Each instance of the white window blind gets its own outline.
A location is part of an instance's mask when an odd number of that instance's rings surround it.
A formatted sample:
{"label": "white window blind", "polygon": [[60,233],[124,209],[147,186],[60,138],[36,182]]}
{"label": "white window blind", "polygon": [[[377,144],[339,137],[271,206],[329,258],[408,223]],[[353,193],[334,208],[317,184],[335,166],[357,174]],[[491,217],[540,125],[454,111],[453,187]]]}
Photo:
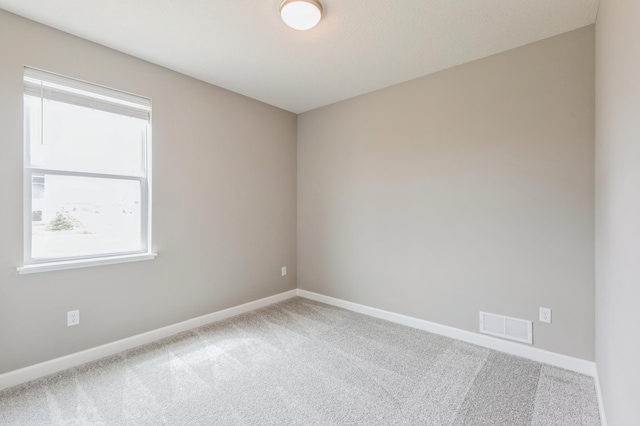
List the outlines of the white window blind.
{"label": "white window blind", "polygon": [[150,120],[151,103],[150,99],[116,90],[73,79],[33,68],[25,67],[24,76],[24,93],[28,95],[66,103],[146,120]]}

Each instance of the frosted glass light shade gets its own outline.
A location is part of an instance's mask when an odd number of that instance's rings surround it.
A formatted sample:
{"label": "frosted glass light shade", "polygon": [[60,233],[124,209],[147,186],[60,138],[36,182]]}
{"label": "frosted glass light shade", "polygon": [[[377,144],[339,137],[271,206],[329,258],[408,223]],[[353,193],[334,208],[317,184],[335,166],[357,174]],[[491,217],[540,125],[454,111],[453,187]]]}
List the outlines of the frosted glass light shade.
{"label": "frosted glass light shade", "polygon": [[323,9],[320,3],[316,0],[284,0],[280,6],[280,11],[283,21],[289,26],[297,30],[307,30],[317,25],[321,18]]}

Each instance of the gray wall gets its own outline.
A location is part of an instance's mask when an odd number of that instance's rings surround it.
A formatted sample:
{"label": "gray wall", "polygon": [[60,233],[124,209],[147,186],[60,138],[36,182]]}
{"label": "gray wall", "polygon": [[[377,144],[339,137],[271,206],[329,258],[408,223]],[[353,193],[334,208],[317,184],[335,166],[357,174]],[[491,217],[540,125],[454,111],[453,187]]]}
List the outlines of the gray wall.
{"label": "gray wall", "polygon": [[630,425],[640,423],[640,337],[637,328],[640,323],[640,42],[640,2],[633,0],[619,1],[601,0],[596,29],[596,301],[596,359],[607,419],[610,425]]}
{"label": "gray wall", "polygon": [[594,357],[594,26],[581,29],[300,115],[298,119],[298,288],[477,332],[479,310],[536,321],[540,305],[553,309],[553,324],[534,323],[534,346],[593,361]]}
{"label": "gray wall", "polygon": [[[295,288],[296,280],[296,121],[295,115],[21,18],[0,10],[0,247],[0,373],[54,358]],[[153,261],[21,276],[14,269],[22,263],[22,66],[29,65],[153,98],[153,247],[160,255]],[[66,328],[66,310],[80,309],[81,324],[76,327]],[[288,276],[280,277],[280,266],[288,265]]]}

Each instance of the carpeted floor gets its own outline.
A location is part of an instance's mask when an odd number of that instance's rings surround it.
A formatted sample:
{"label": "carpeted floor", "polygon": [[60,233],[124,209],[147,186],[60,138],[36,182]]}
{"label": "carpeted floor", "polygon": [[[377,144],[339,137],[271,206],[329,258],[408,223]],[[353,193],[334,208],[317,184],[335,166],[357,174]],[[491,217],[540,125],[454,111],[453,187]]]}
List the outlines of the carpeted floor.
{"label": "carpeted floor", "polygon": [[300,298],[294,298],[266,308],[196,329],[163,340],[0,392],[0,425],[237,425],[270,424],[340,425],[344,424],[381,425],[600,425],[593,378]]}

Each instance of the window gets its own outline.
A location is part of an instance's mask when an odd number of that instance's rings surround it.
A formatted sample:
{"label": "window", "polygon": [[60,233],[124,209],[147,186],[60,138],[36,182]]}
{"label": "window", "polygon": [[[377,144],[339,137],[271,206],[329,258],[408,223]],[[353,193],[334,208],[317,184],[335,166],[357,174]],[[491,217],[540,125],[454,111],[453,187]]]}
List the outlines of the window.
{"label": "window", "polygon": [[149,99],[31,68],[24,68],[24,181],[25,216],[24,266],[17,270],[22,273],[42,271],[152,258],[150,226],[150,125],[151,103]]}

